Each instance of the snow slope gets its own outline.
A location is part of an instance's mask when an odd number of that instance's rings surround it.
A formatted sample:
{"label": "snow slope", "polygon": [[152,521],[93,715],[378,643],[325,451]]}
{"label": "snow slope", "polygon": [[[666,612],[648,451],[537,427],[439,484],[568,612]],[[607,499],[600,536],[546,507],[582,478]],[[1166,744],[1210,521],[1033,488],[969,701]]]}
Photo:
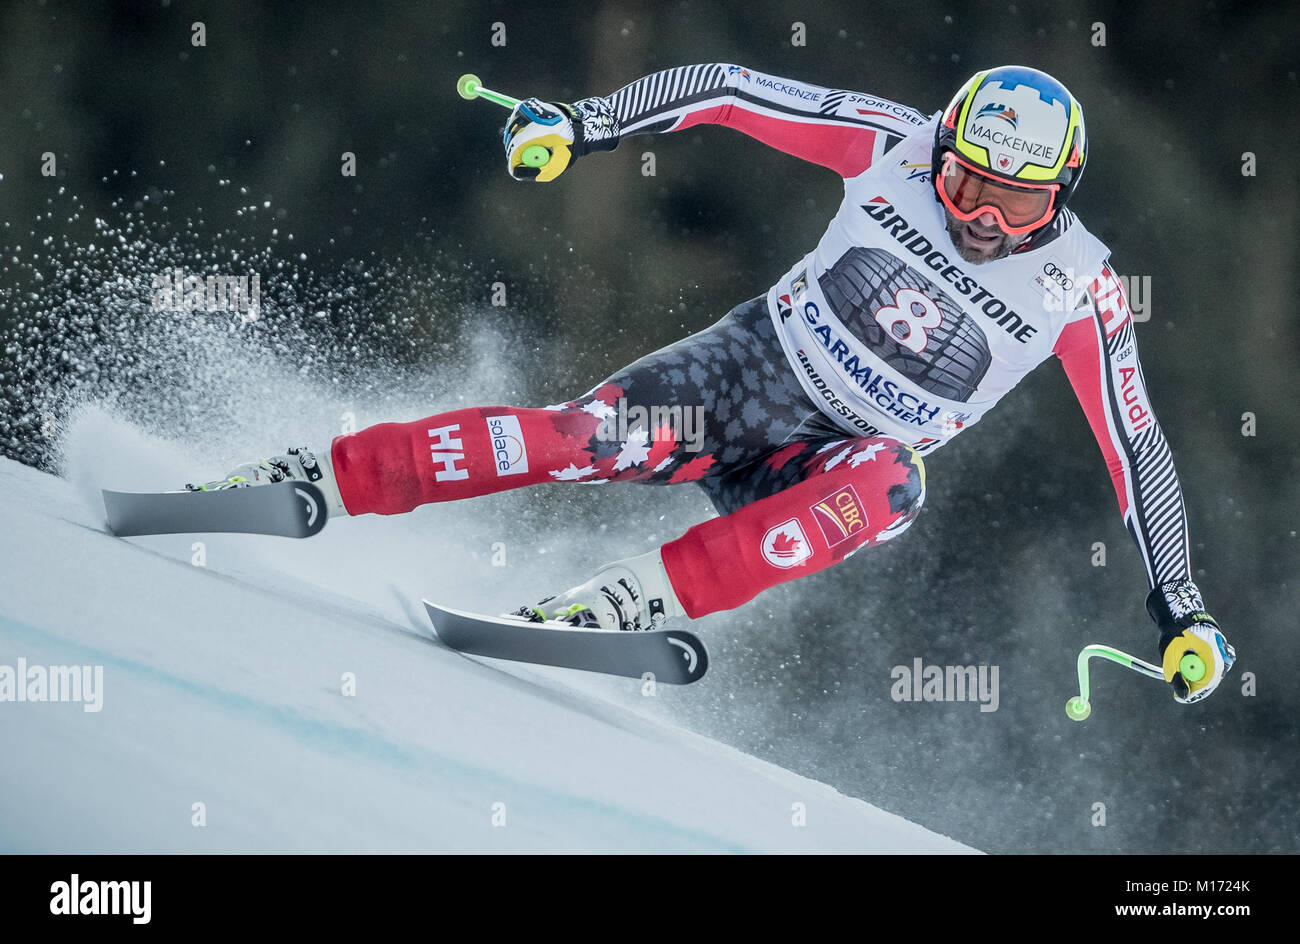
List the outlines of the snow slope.
{"label": "snow slope", "polygon": [[[837,791],[583,689],[585,674],[473,660],[445,648],[427,630],[417,599],[446,589],[428,580],[430,547],[399,519],[344,519],[310,541],[215,535],[119,540],[107,534],[89,499],[95,485],[146,490],[166,482],[113,480],[113,455],[150,448],[142,440],[72,464],[69,482],[0,458],[0,665],[91,665],[103,668],[102,711],[71,703],[0,702],[0,746],[5,762],[0,795],[0,852],[439,851],[973,852],[969,848]],[[618,680],[627,701],[642,695],[635,680]],[[342,694],[345,672],[356,676],[355,695]],[[687,687],[654,697],[691,698]],[[384,581],[364,565],[383,561]],[[163,462],[152,473],[163,480],[173,473]],[[459,579],[475,579],[469,561]]]}

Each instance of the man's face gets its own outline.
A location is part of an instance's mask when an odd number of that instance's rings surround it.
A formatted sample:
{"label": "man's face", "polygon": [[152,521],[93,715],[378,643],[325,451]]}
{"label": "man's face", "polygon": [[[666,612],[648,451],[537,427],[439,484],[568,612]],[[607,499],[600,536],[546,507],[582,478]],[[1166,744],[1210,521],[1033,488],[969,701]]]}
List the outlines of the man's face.
{"label": "man's face", "polygon": [[959,220],[944,207],[947,231],[958,253],[966,262],[978,265],[1006,257],[1026,240],[1030,234],[1007,234],[998,226],[996,217],[987,211],[969,222]]}

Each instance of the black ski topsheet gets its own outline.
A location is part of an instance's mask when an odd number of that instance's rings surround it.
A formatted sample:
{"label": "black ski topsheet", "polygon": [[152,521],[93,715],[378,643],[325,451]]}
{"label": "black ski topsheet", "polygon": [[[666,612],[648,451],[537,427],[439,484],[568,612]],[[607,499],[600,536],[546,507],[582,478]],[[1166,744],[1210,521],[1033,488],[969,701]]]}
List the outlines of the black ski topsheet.
{"label": "black ski topsheet", "polygon": [[474,655],[638,678],[651,674],[658,683],[686,684],[700,680],[708,669],[708,652],[700,639],[689,631],[673,629],[634,632],[576,628],[561,622],[530,623],[515,619],[485,616],[444,607],[422,600],[437,634],[451,648]]}
{"label": "black ski topsheet", "polygon": [[250,533],[302,538],[317,534],[327,523],[327,509],[323,495],[316,485],[298,480],[267,485],[207,491],[186,491],[155,493],[134,493],[103,490],[108,529],[117,536],[188,533]]}

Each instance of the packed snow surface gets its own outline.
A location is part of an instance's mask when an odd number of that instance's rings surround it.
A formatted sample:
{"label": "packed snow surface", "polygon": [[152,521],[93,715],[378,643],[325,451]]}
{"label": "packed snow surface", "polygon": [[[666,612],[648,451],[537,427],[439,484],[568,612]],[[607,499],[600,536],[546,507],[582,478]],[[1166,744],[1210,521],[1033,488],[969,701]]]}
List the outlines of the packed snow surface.
{"label": "packed snow surface", "polygon": [[81,701],[0,701],[0,742],[6,761],[0,805],[0,849],[9,852],[480,851],[906,852],[961,853],[972,849],[828,787],[676,726],[649,707],[655,698],[690,699],[691,688],[648,690],[639,682],[468,658],[438,643],[418,606],[421,595],[464,607],[490,562],[461,552],[453,535],[432,548],[419,517],[339,519],[308,542],[260,536],[196,535],[119,539],[105,532],[97,488],[174,489],[194,472],[180,451],[106,415],[90,415],[69,434],[66,480],[0,458],[0,668],[88,666]]}

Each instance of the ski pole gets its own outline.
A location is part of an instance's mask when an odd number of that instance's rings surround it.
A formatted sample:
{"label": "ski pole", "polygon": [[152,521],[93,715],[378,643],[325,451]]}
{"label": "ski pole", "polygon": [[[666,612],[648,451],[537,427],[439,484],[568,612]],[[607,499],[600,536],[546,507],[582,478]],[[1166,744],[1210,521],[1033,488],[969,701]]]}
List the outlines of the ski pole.
{"label": "ski pole", "polygon": [[[472,74],[464,74],[457,81],[458,95],[467,100],[482,98],[506,108],[513,109],[519,104],[519,100],[481,86],[479,78]],[[551,153],[549,149],[541,145],[532,145],[524,149],[521,158],[524,165],[537,168],[543,167],[550,161]]]}
{"label": "ski pole", "polygon": [[[1148,677],[1164,681],[1163,669],[1109,646],[1094,644],[1081,649],[1077,664],[1080,694],[1068,700],[1066,708],[1067,715],[1074,721],[1084,721],[1091,713],[1088,661],[1095,656],[1117,663]],[[1188,681],[1197,681],[1204,677],[1205,667],[1200,657],[1190,652],[1185,654],[1180,662],[1179,670]]]}

